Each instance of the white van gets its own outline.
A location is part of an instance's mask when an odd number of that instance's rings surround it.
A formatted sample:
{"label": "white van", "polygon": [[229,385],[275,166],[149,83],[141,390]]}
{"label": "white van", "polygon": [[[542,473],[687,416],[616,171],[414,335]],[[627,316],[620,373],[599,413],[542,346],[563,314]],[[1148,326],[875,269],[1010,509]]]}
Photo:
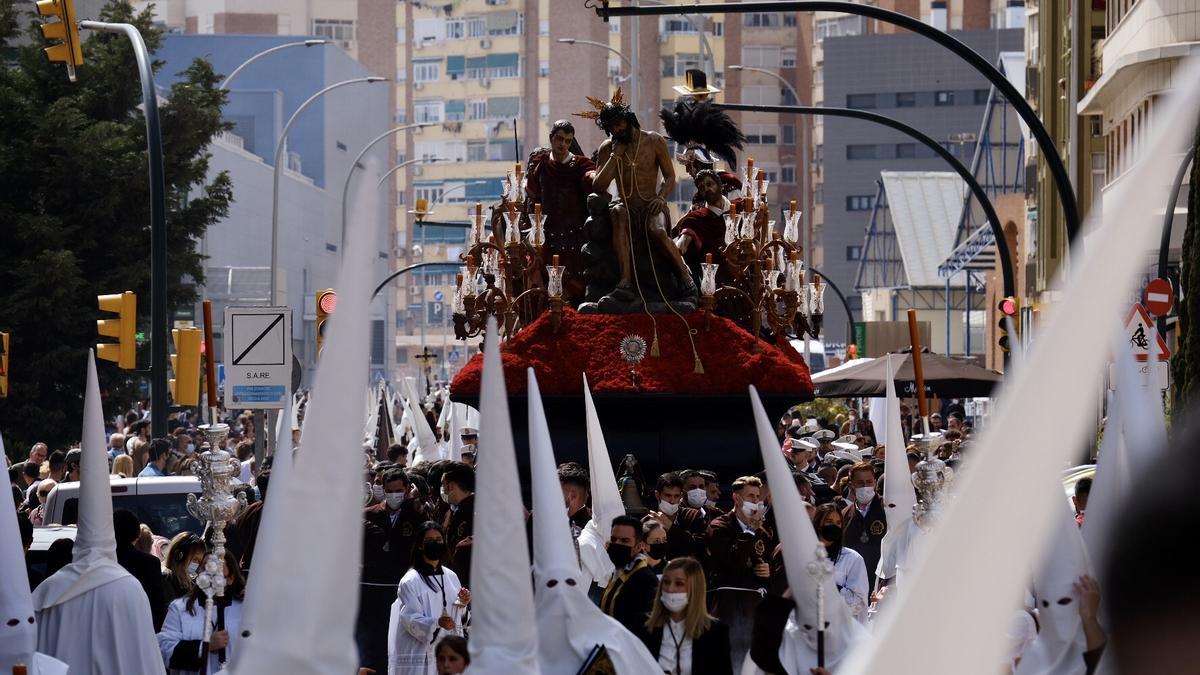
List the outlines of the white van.
{"label": "white van", "polygon": [[[187,494],[202,495],[199,479],[193,476],[168,476],[170,477],[112,478],[110,482],[114,510],[125,509],[134,513],[156,534],[170,539],[181,531],[202,532],[205,524],[189,514],[186,507]],[[74,525],[78,520],[79,482],[65,482],[58,485],[48,494],[43,522],[49,525]]]}
{"label": "white van", "polygon": [[[807,363],[811,374],[815,374],[826,369],[826,360],[825,347],[822,341],[807,339],[809,352],[807,359]],[[805,351],[805,341],[801,339],[792,339],[788,341],[794,349],[803,356]]]}

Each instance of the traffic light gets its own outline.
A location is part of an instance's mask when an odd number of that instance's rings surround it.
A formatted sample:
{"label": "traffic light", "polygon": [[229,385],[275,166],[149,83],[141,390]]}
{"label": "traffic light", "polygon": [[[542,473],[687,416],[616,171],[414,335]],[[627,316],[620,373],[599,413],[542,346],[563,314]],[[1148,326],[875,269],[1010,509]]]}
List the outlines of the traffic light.
{"label": "traffic light", "polygon": [[337,297],[334,289],[324,289],[316,293],[316,335],[317,357],[319,359],[323,346],[327,322],[336,309],[336,303]]}
{"label": "traffic light", "polygon": [[200,359],[203,336],[202,330],[198,328],[184,328],[171,330],[176,353],[170,356],[171,367],[175,377],[168,381],[169,390],[176,405],[189,406],[199,406]]}
{"label": "traffic light", "polygon": [[0,398],[4,398],[8,396],[9,382],[8,372],[9,364],[9,342],[10,336],[8,332],[0,332]]}
{"label": "traffic light", "polygon": [[81,41],[72,0],[41,0],[36,3],[38,13],[43,16],[56,18],[59,20],[41,24],[41,30],[45,39],[58,42],[45,48],[48,59],[53,62],[62,62],[66,64],[69,80],[76,81],[75,69],[84,63]]}
{"label": "traffic light", "polygon": [[1015,334],[1016,328],[1016,316],[1018,309],[1018,304],[1015,298],[1011,297],[1006,297],[1000,300],[998,307],[999,313],[997,339],[998,346],[1003,353],[1007,354],[1010,350],[1010,338],[1008,334],[1010,325]]}
{"label": "traffic light", "polygon": [[135,293],[127,291],[123,293],[97,296],[100,310],[117,314],[117,318],[97,320],[97,329],[100,336],[115,337],[119,341],[115,344],[109,343],[97,343],[97,356],[102,359],[116,362],[121,369],[136,369],[136,310],[137,302]]}

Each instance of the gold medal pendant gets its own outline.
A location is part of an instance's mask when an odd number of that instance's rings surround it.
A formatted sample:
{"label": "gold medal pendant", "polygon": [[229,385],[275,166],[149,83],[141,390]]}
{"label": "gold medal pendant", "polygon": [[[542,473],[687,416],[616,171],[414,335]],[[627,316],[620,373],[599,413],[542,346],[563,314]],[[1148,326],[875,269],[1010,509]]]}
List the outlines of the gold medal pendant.
{"label": "gold medal pendant", "polygon": [[447,613],[443,612],[443,613],[438,620],[439,627],[447,631],[451,631],[455,629],[456,625],[454,621]]}

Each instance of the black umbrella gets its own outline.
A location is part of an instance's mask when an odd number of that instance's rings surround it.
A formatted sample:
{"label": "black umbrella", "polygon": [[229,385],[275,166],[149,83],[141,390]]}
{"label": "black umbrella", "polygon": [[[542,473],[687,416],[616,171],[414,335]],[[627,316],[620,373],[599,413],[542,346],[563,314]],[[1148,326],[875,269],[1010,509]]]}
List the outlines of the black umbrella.
{"label": "black umbrella", "polygon": [[[1003,377],[1001,373],[980,367],[970,363],[935,354],[923,349],[922,358],[926,392],[944,398],[986,397]],[[820,373],[812,377],[815,397],[882,397],[886,395],[884,384],[887,357],[880,357],[867,362],[827,374]],[[902,397],[916,395],[913,370],[910,353],[892,354],[897,395]]]}

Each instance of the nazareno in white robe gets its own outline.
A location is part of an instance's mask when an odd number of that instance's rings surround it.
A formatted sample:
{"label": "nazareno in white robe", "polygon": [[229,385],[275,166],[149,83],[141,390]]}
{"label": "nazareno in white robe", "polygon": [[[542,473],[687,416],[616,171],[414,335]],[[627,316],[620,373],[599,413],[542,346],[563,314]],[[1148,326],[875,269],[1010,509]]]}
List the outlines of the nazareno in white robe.
{"label": "nazareno in white robe", "polygon": [[[443,574],[426,578],[415,568],[409,569],[399,583],[397,599],[394,604],[392,614],[394,620],[389,627],[389,660],[388,675],[436,675],[436,660],[434,652],[437,642],[449,634],[462,635],[462,608],[454,605],[462,585],[454,570],[441,566]],[[444,581],[445,612],[456,622],[453,631],[442,630],[437,623],[443,612],[443,593],[436,580]]]}
{"label": "nazareno in white robe", "polygon": [[[168,675],[184,675],[200,671],[171,669],[169,664],[173,653],[180,642],[190,640],[202,641],[204,636],[204,620],[205,616],[204,601],[200,599],[195,600],[191,613],[187,608],[188,597],[184,596],[171,602],[161,630],[157,636],[163,662],[167,669]],[[224,626],[229,635],[229,643],[226,649],[226,664],[230,663],[239,645],[242,607],[242,600],[234,600],[224,611]],[[217,652],[209,653],[207,673],[211,674],[219,672],[221,666]],[[214,608],[213,619],[214,631],[217,619],[217,608]]]}

